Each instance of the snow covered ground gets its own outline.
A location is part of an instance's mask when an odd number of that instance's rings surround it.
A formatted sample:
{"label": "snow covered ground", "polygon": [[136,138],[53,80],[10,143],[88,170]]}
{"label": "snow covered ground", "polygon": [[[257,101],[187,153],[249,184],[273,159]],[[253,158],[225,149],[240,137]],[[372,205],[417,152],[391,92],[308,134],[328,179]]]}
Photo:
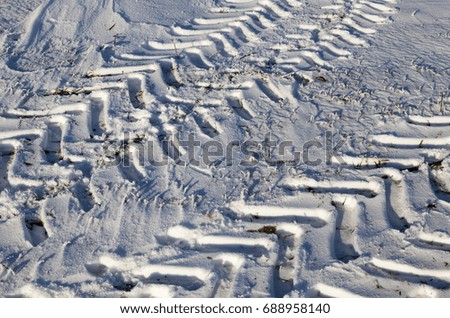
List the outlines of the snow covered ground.
{"label": "snow covered ground", "polygon": [[450,297],[450,0],[389,0],[100,0],[1,0],[0,17],[0,295],[10,297],[366,297]]}

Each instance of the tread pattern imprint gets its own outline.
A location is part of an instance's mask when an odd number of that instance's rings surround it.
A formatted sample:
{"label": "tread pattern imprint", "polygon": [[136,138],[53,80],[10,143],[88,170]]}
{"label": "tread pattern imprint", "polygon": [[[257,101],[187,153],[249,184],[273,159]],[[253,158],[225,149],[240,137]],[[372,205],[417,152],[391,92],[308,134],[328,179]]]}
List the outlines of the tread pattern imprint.
{"label": "tread pattern imprint", "polygon": [[[97,53],[104,58],[103,65],[81,76],[73,86],[62,86],[42,96],[42,106],[5,109],[0,116],[0,239],[1,243],[0,290],[14,296],[231,297],[299,297],[358,297],[449,296],[450,281],[448,256],[450,241],[448,217],[450,197],[449,116],[409,116],[402,124],[408,134],[402,137],[390,130],[372,134],[361,140],[366,150],[346,149],[340,160],[332,157],[330,166],[310,167],[262,163],[253,167],[229,167],[217,160],[208,165],[179,165],[178,159],[186,152],[177,133],[194,132],[201,141],[263,140],[269,131],[279,139],[300,142],[324,135],[326,123],[311,91],[328,81],[338,63],[353,62],[355,52],[367,50],[378,31],[391,22],[397,11],[395,0],[329,0],[311,1],[289,0],[218,0],[208,14],[166,28],[158,39],[148,39],[135,51],[105,46]],[[168,158],[168,165],[142,165],[142,157],[149,143],[158,158]],[[430,200],[422,202],[413,199],[418,192]]]}

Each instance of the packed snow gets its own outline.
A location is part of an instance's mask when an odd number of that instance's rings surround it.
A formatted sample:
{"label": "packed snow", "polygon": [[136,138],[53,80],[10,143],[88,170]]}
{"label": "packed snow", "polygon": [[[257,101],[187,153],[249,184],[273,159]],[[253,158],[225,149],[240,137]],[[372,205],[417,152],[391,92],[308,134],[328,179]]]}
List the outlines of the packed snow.
{"label": "packed snow", "polygon": [[449,0],[135,0],[1,0],[0,13],[0,295],[6,297],[450,297],[450,4]]}

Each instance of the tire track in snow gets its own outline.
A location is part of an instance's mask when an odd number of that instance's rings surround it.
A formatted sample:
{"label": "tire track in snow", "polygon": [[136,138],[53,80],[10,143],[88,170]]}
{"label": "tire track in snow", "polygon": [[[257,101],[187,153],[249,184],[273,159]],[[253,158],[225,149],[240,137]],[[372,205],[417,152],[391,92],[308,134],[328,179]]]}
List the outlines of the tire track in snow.
{"label": "tire track in snow", "polygon": [[[177,95],[185,83],[186,73],[196,69],[207,71],[215,66],[215,52],[226,58],[239,58],[245,46],[251,44],[265,46],[261,34],[266,30],[275,30],[279,24],[286,22],[302,9],[302,2],[293,0],[277,1],[238,1],[231,0],[221,2],[222,7],[210,16],[193,19],[190,24],[173,26],[168,32],[173,40],[168,42],[148,41],[144,47],[153,55],[145,56],[127,54],[117,57],[132,64],[118,67],[105,66],[87,74],[91,78],[99,78],[102,83],[97,86],[74,89],[83,92],[96,91],[86,102],[68,109],[56,107],[53,113],[68,117],[67,128],[63,129],[64,125],[49,121],[44,146],[49,163],[56,163],[54,154],[60,153],[81,163],[84,159],[71,151],[71,142],[65,136],[90,135],[90,139],[100,141],[111,129],[108,118],[111,88],[106,79],[126,79],[114,88],[121,92],[125,90],[129,103],[131,116],[138,118],[145,114],[149,124],[156,127],[156,134],[162,150],[176,161],[182,151],[177,140],[172,141],[174,150],[168,147],[169,139],[177,132],[164,115],[164,108],[156,109],[163,103],[186,106],[194,124],[209,138],[217,138],[224,130],[205,105],[228,105],[238,120],[252,122],[258,113],[245,101],[254,97],[245,87],[231,88],[222,100],[215,100],[211,103],[201,103],[196,100],[204,87],[191,91],[194,99],[189,101],[182,95]],[[137,281],[146,284],[167,285],[172,293],[174,285],[189,291],[198,291],[208,285],[213,286],[213,296],[233,296],[235,282],[249,255],[275,252],[271,257],[271,273],[273,280],[270,284],[275,296],[281,297],[293,291],[301,283],[298,278],[302,230],[295,222],[319,228],[330,222],[329,211],[293,209],[276,206],[255,206],[246,204],[229,206],[240,218],[252,217],[259,223],[266,224],[266,231],[274,224],[275,230],[268,239],[266,233],[250,234],[246,237],[238,237],[234,234],[224,235],[196,234],[191,243],[188,235],[181,237],[168,234],[173,240],[188,241],[189,248],[201,253],[214,253],[219,255],[210,266],[213,273],[194,265],[176,266],[159,264],[130,268],[124,263],[107,262],[101,266],[92,265],[90,272],[99,273],[129,273],[133,279],[128,282],[111,283],[116,290],[135,288]],[[329,13],[318,19],[317,25],[303,25],[299,27],[312,39],[304,49],[285,50],[281,58],[275,58],[276,64],[297,71],[332,68],[333,59],[350,57],[352,46],[366,46],[368,37],[376,31],[373,25],[387,23],[387,17],[395,11],[389,6],[395,2],[355,1],[343,1],[340,5],[322,9]],[[360,195],[370,198],[380,195],[384,188],[377,181],[334,181],[326,182],[311,180],[303,182],[289,180],[287,187],[293,191],[345,195]],[[339,195],[335,200],[339,216],[336,221],[339,228],[334,244],[338,259],[349,261],[360,254],[356,247],[355,236],[346,229],[356,227],[357,202],[346,207]],[[250,87],[271,104],[281,103],[285,97],[285,90],[277,81],[258,79],[250,80]],[[137,165],[136,147],[131,145],[123,160],[130,162],[130,166],[123,170],[126,179],[134,181],[148,177]],[[417,161],[389,159],[392,166],[417,166]],[[341,294],[335,288],[316,285],[313,289],[322,290],[321,294]],[[322,21],[331,15],[332,27],[323,28]],[[186,61],[180,59],[183,54],[194,68],[186,68]],[[382,145],[389,138],[375,137]],[[440,146],[439,142],[429,140],[431,147]],[[286,36],[295,42],[297,34],[290,34]],[[366,163],[371,167],[379,165],[375,161]],[[83,114],[84,118],[73,116],[69,113]],[[219,279],[213,283],[214,270]],[[256,60],[249,59],[249,63],[254,65]],[[290,100],[297,101],[295,97],[289,96]],[[29,113],[28,118],[38,115]]]}

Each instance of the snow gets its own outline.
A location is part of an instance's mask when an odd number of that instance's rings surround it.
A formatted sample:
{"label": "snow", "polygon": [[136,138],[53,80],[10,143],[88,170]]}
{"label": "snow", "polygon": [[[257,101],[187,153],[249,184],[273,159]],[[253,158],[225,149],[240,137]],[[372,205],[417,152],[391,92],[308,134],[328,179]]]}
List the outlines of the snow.
{"label": "snow", "polygon": [[3,0],[0,9],[0,296],[26,297],[450,297],[450,272],[448,254],[450,247],[450,116],[448,112],[450,59],[450,7],[447,0],[221,0],[123,1]]}

